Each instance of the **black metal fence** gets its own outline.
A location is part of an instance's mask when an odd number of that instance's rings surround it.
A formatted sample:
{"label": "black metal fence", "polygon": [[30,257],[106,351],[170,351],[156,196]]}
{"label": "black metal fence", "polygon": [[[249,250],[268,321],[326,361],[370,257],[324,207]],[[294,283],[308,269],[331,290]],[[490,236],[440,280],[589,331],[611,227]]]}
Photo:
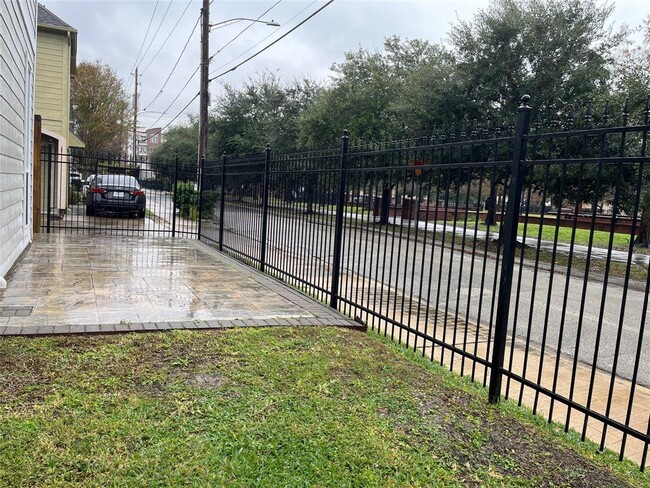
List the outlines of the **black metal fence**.
{"label": "black metal fence", "polygon": [[[40,178],[34,183],[40,187],[40,227],[43,232],[53,232],[134,236],[173,236],[196,237],[199,231],[200,215],[203,210],[209,210],[210,198],[214,207],[217,198],[205,191],[203,208],[199,204],[198,175],[196,162],[186,163],[177,160],[166,163],[155,163],[108,157],[87,157],[81,154],[62,154],[56,152],[50,143],[41,155]],[[146,199],[144,212],[130,212],[128,206],[119,207],[117,199],[113,209],[97,211],[92,207],[92,178],[98,175],[122,175],[135,177]],[[123,196],[128,199],[129,195],[123,192]]]}
{"label": "black metal fence", "polygon": [[607,110],[595,124],[589,111],[577,122],[571,114],[531,123],[531,110],[525,103],[520,107],[516,124],[473,128],[454,135],[353,147],[345,134],[340,148],[294,152],[272,152],[205,163],[202,174],[202,194],[220,197],[213,213],[204,212],[199,238],[304,291],[445,366],[489,387],[490,402],[505,395],[599,443],[601,449],[608,445],[645,467],[650,439],[650,332],[647,327],[649,290],[648,255],[632,245],[650,216],[650,158],[647,154],[649,108],[638,125],[632,125],[625,109],[621,123],[613,127]]}

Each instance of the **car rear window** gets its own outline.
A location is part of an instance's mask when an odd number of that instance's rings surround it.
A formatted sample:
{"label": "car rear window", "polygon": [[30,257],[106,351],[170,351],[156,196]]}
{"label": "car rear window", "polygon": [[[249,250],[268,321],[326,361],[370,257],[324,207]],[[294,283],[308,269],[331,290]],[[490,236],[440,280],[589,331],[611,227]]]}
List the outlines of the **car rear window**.
{"label": "car rear window", "polygon": [[106,186],[115,186],[133,188],[139,188],[140,186],[134,176],[120,175],[98,175],[95,180],[97,185]]}

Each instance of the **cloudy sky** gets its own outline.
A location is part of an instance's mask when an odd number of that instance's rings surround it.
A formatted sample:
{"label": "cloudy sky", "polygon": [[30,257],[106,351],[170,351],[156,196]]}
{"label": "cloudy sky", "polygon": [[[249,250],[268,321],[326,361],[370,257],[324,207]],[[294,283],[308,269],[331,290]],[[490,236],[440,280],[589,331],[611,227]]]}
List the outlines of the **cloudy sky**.
{"label": "cloudy sky", "polygon": [[[198,22],[202,0],[129,0],[41,0],[42,4],[63,20],[78,30],[78,61],[100,61],[111,66],[124,81],[129,93],[134,93],[134,67],[139,66],[140,80],[139,89],[140,125],[144,127],[163,127],[180,114],[174,123],[186,122],[186,113],[198,113],[198,99],[182,110],[199,91],[200,26]],[[276,73],[283,81],[305,76],[324,82],[329,78],[331,63],[343,60],[343,53],[359,48],[381,49],[385,37],[395,34],[408,38],[420,38],[444,43],[451,24],[459,19],[470,20],[478,9],[487,7],[490,0],[336,0],[296,30],[254,59],[210,84],[212,100],[222,92],[224,82],[238,87],[247,79],[267,70]],[[213,29],[210,35],[210,76],[220,75],[280,37],[326,4],[326,0],[212,0],[209,21],[213,24],[241,17],[278,22],[280,27],[242,21]],[[635,27],[650,11],[650,0],[612,0],[615,9],[611,20],[615,27],[624,23]]]}

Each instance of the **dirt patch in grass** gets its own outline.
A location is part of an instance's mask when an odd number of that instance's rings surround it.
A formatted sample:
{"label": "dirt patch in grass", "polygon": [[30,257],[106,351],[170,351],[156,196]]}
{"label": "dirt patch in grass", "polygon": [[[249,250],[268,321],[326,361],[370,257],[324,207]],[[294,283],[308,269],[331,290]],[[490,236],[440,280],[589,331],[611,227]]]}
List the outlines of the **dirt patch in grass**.
{"label": "dirt patch in grass", "polygon": [[514,416],[502,405],[489,405],[484,390],[393,346],[374,335],[336,328],[270,328],[172,332],[88,337],[0,338],[0,393],[0,486],[82,485],[301,486],[647,486],[648,478],[630,463],[610,464],[606,456],[593,457],[551,430]]}

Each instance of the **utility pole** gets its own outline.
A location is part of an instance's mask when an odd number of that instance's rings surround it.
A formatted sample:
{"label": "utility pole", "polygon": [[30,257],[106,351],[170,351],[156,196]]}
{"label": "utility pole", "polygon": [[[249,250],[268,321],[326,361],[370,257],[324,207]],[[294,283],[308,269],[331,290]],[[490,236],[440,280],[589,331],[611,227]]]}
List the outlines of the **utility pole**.
{"label": "utility pole", "polygon": [[138,67],[136,67],[135,72],[135,82],[134,105],[134,111],[133,134],[133,148],[132,159],[135,161],[137,158],[137,123],[138,101]]}
{"label": "utility pole", "polygon": [[201,44],[200,84],[200,89],[199,96],[200,100],[199,115],[199,128],[198,161],[200,167],[200,161],[207,156],[208,120],[208,98],[209,44],[209,34],[210,30],[209,19],[209,0],[203,0],[202,17]]}

